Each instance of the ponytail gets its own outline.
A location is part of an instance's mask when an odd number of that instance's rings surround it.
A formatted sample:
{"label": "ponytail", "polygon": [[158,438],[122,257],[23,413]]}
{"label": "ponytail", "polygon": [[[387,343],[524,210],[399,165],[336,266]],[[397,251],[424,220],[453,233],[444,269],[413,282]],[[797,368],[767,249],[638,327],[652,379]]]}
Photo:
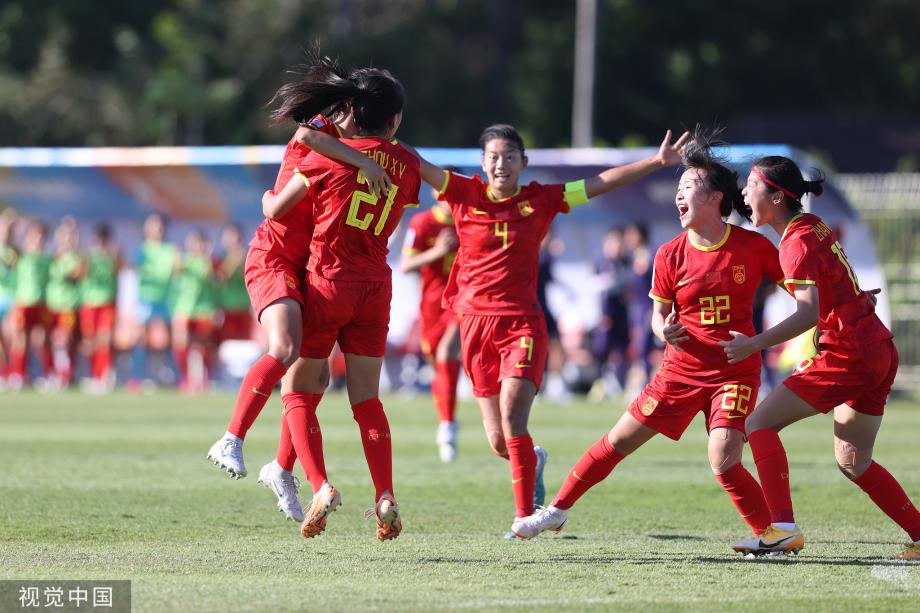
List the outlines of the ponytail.
{"label": "ponytail", "polygon": [[273,124],[288,119],[292,119],[299,124],[304,124],[318,114],[332,114],[343,109],[349,100],[357,93],[357,89],[348,78],[348,74],[335,59],[321,55],[318,44],[314,44],[308,52],[308,63],[295,67],[290,73],[301,76],[299,80],[281,85],[267,105],[271,106],[280,100],[280,105],[270,115]]}

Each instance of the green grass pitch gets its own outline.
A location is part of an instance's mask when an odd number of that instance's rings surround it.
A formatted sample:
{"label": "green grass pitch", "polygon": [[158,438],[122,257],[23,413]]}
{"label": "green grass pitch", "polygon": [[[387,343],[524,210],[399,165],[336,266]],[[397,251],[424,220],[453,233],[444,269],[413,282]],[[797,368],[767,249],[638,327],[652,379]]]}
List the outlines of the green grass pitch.
{"label": "green grass pitch", "polygon": [[[654,440],[623,463],[575,507],[564,532],[524,542],[505,542],[499,537],[511,524],[513,509],[507,464],[489,453],[473,403],[461,403],[460,457],[452,466],[439,463],[434,445],[435,419],[428,398],[384,398],[394,435],[395,488],[404,519],[404,534],[392,542],[378,543],[363,512],[372,505],[373,490],[346,398],[330,393],[319,407],[331,479],[343,494],[343,507],[330,518],[326,533],[312,541],[300,538],[297,524],[281,520],[271,493],[255,484],[259,467],[273,456],[281,405],[275,395],[247,438],[245,450],[250,476],[232,482],[204,459],[209,446],[223,432],[233,399],[228,393],[192,398],[166,392],[150,396],[0,395],[0,579],[132,579],[135,611],[439,610],[651,610],[708,611],[731,609],[814,611],[920,610],[920,565],[889,562],[906,536],[835,469],[831,418],[815,418],[788,428],[783,437],[790,455],[796,515],[808,538],[807,548],[795,558],[745,561],[728,548],[733,541],[749,534],[707,467],[703,424],[697,419],[681,441]],[[620,416],[622,404],[556,406],[543,402],[534,407],[530,432],[551,454],[545,477],[550,498],[573,463]],[[907,400],[890,404],[875,454],[916,500],[920,500],[920,409]]]}

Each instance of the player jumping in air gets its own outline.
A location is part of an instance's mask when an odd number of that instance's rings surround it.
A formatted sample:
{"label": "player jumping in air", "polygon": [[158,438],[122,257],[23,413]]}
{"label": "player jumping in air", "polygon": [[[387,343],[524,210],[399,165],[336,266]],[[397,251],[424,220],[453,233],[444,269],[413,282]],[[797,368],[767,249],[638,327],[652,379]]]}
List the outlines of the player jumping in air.
{"label": "player jumping in air", "polygon": [[[250,242],[244,273],[246,286],[254,310],[268,340],[268,353],[255,362],[243,380],[226,433],[209,449],[208,458],[235,478],[245,477],[247,473],[242,454],[243,439],[269,398],[273,389],[282,378],[282,402],[287,406],[307,402],[318,402],[323,392],[308,395],[292,392],[290,382],[299,365],[295,365],[302,337],[303,282],[313,230],[312,202],[305,200],[295,206],[281,219],[265,219]],[[319,49],[313,48],[310,66],[304,67],[304,80],[288,83],[279,89],[271,102],[280,101],[280,106],[271,114],[275,121],[292,119],[299,125],[287,146],[274,188],[276,194],[288,183],[297,167],[312,149],[361,169],[375,195],[385,194],[389,186],[389,178],[381,167],[369,158],[341,143],[337,138],[353,136],[355,128],[348,104],[328,105],[322,109],[330,118],[316,112],[305,114],[300,104],[300,87],[316,77],[318,71],[331,70],[341,75],[345,74],[335,61],[319,55]],[[291,473],[296,457],[286,419],[282,418],[277,457],[260,469],[259,482],[273,491],[278,498],[278,509],[288,518],[302,522],[304,513],[297,499],[297,486]],[[328,368],[323,374],[328,380]]]}
{"label": "player jumping in air", "polygon": [[[270,218],[279,218],[305,196],[313,203],[315,227],[305,283],[305,333],[300,352],[306,366],[295,375],[293,390],[299,394],[322,394],[326,384],[322,373],[336,341],[345,355],[347,391],[376,493],[373,513],[377,521],[377,539],[395,539],[401,531],[401,520],[392,485],[392,452],[388,420],[378,396],[379,380],[386,346],[392,290],[392,273],[386,261],[387,241],[407,207],[417,206],[420,180],[418,159],[392,138],[400,124],[405,96],[401,84],[385,70],[361,69],[344,79],[330,69],[324,78],[305,83],[302,93],[303,105],[313,111],[330,104],[349,100],[358,135],[345,144],[382,164],[393,182],[384,199],[368,191],[361,171],[312,152],[298,168],[298,174],[277,195],[268,191],[263,198],[263,212]],[[340,494],[328,481],[324,461],[321,430],[316,417],[316,403],[304,402],[284,408],[298,457],[315,493],[301,528],[303,537],[314,537],[324,530],[328,515],[341,504]]]}
{"label": "player jumping in air", "polygon": [[542,474],[548,453],[535,445],[528,431],[529,412],[542,380],[547,354],[548,335],[536,292],[540,245],[554,217],[591,198],[630,183],[680,161],[680,151],[690,135],[685,133],[673,144],[669,130],[656,154],[640,161],[603,171],[599,175],[565,184],[543,185],[534,181],[522,187],[518,182],[527,162],[522,138],[511,125],[494,125],[486,128],[479,139],[483,152],[482,167],[488,179],[465,177],[422,161],[423,179],[439,190],[439,198],[449,204],[459,238],[459,249],[444,295],[444,305],[461,317],[460,329],[463,367],[471,379],[489,444],[496,455],[509,461],[516,513],[508,538],[515,538],[515,530],[543,499]]}
{"label": "player jumping in air", "polygon": [[770,523],[762,489],[741,463],[745,419],[755,403],[760,383],[761,358],[759,353],[730,366],[718,341],[728,339],[731,329],[753,333],[753,305],[756,292],[764,277],[777,284],[783,281],[776,248],[763,236],[724,221],[734,211],[749,219],[750,212],[743,202],[737,174],[713,158],[704,136],[698,136],[686,149],[675,201],[684,232],[659,248],[654,261],[652,330],[667,346],[660,370],[610,431],[584,453],[568,475],[551,505],[524,519],[516,527],[517,535],[529,539],[545,530],[559,531],[567,519],[569,510],[581,496],[611,473],[618,463],[659,433],[678,441],[697,413],[704,412],[709,439],[708,456],[713,473],[755,535],[762,533]]}
{"label": "player jumping in air", "polygon": [[723,343],[730,364],[737,364],[761,350],[796,337],[817,324],[820,333],[817,355],[801,363],[794,373],[772,391],[747,420],[748,438],[773,523],[759,538],[739,541],[733,549],[756,554],[800,550],[805,544],[804,535],[795,522],[790,492],[788,459],[777,432],[796,421],[822,413],[834,412],[835,457],[841,472],[863,490],[879,508],[908,533],[910,541],[896,559],[920,561],[920,514],[896,479],[873,459],[873,449],[885,406],[899,364],[893,336],[876,315],[871,293],[862,291],[855,274],[833,230],[817,216],[803,212],[801,199],[805,193],[822,194],[823,177],[807,182],[793,161],[777,155],[755,161],[744,189],[745,202],[752,208],[755,226],[770,225],[780,237],[779,254],[786,285],[795,297],[797,308],[787,319],[757,335],[742,331],[732,332],[734,338]]}

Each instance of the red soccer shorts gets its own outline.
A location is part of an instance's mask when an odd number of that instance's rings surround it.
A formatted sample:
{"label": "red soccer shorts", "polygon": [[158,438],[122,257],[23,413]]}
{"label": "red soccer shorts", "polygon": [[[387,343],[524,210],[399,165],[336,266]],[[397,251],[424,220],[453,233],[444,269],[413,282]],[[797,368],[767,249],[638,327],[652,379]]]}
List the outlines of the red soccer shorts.
{"label": "red soccer shorts", "polygon": [[735,381],[713,385],[680,383],[669,379],[666,369],[658,372],[628,408],[629,413],[641,423],[673,440],[679,440],[697,413],[703,411],[706,421],[707,431],[722,427],[735,429],[743,433],[745,420],[755,405],[760,384],[759,373],[740,377]]}
{"label": "red soccer shorts", "polygon": [[385,354],[389,320],[392,289],[391,280],[360,282],[330,280],[309,272],[305,287],[304,327],[300,353],[301,357],[324,359],[330,355],[337,341],[343,353],[371,357],[381,357]]}
{"label": "red soccer shorts", "polygon": [[198,339],[210,341],[214,331],[214,324],[211,318],[204,317],[192,318],[174,317],[187,332],[190,340]]}
{"label": "red soccer shorts", "polygon": [[42,327],[46,329],[50,328],[51,318],[50,313],[43,304],[28,306],[15,306],[10,314],[12,329],[30,329],[36,327]]}
{"label": "red soccer shorts", "polygon": [[827,413],[842,404],[847,404],[856,411],[868,415],[881,416],[898,369],[899,359],[897,350],[892,339],[863,346],[857,352],[846,354],[825,348],[812,358],[805,360],[782,384],[819,412]]}
{"label": "red soccer shorts", "polygon": [[256,248],[250,248],[245,262],[244,275],[245,285],[257,317],[261,316],[262,311],[268,306],[284,298],[291,298],[297,301],[302,307],[304,303],[302,287],[303,287],[304,270],[297,267],[282,255],[273,251],[268,251]]}
{"label": "red soccer shorts", "polygon": [[420,319],[421,348],[424,355],[429,356],[433,356],[442,338],[450,327],[454,327],[458,325],[458,318],[452,311],[438,307],[438,309],[422,309]]}
{"label": "red soccer shorts", "polygon": [[463,367],[472,382],[474,396],[479,397],[488,397],[499,394],[501,380],[514,377],[532,381],[539,391],[541,385],[547,357],[548,337],[545,321],[541,314],[531,315],[489,316],[463,315],[460,321],[461,347]]}
{"label": "red soccer shorts", "polygon": [[249,340],[252,336],[252,332],[253,318],[251,313],[248,309],[244,311],[223,311],[223,321],[219,331],[221,340]]}
{"label": "red soccer shorts", "polygon": [[77,318],[77,314],[75,310],[64,310],[60,311],[51,311],[50,314],[51,329],[59,333],[70,335],[76,331]]}
{"label": "red soccer shorts", "polygon": [[80,309],[80,322],[81,334],[85,337],[91,337],[103,331],[110,332],[114,329],[116,309],[114,304],[98,306],[82,306]]}

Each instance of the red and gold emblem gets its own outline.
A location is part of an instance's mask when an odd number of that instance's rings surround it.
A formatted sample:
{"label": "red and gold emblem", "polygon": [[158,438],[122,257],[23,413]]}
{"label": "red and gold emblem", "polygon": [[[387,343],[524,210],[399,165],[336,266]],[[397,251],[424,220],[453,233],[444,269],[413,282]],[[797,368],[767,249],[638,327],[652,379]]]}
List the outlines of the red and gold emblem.
{"label": "red and gold emblem", "polygon": [[654,411],[658,404],[658,400],[651,397],[647,397],[640,409],[641,413],[645,416],[650,416]]}
{"label": "red and gold emblem", "polygon": [[529,200],[524,200],[517,203],[518,208],[520,213],[523,217],[527,217],[531,215],[534,211],[533,207],[530,205]]}
{"label": "red and gold emblem", "polygon": [[289,275],[285,275],[285,281],[289,288],[293,289],[297,289],[297,284],[293,277]]}
{"label": "red and gold emblem", "polygon": [[735,283],[740,285],[744,283],[746,278],[745,271],[745,265],[736,265],[732,266],[732,276]]}

